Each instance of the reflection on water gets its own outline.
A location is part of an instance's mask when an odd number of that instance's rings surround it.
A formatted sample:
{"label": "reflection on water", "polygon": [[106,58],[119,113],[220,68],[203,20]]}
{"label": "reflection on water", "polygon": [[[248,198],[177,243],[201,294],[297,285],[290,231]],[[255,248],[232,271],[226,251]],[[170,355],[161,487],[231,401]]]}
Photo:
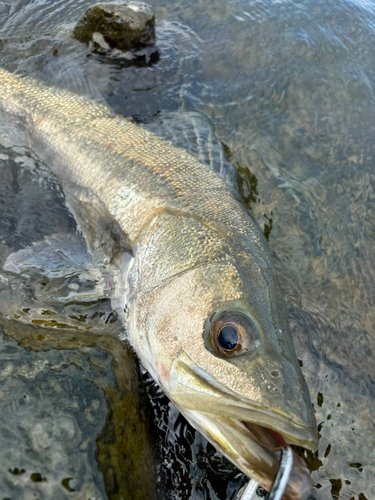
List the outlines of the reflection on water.
{"label": "reflection on water", "polygon": [[[373,5],[365,2],[318,0],[289,1],[153,0],[157,16],[158,60],[134,65],[90,53],[89,49],[69,37],[70,28],[91,2],[77,2],[26,0],[0,3],[1,64],[12,70],[41,77],[55,84],[88,93],[98,100],[102,95],[116,112],[136,119],[201,155],[212,129],[228,157],[212,162],[233,182],[237,179],[240,196],[266,233],[287,302],[295,346],[311,392],[321,435],[318,452],[309,456],[316,499],[369,500],[375,495],[374,379],[373,354],[375,348],[374,265],[375,214],[374,133],[375,14]],[[1,199],[1,266],[12,253],[57,232],[75,233],[74,222],[65,208],[59,186],[29,149],[19,144],[9,128],[1,122]],[[156,397],[151,386],[152,406],[159,429],[157,440],[161,455],[159,468],[164,498],[233,498],[243,478],[190,428],[163,397]],[[27,322],[21,301],[31,301],[34,314],[43,315],[35,301],[38,291],[15,276],[4,272],[0,278],[4,303],[9,304],[12,297],[17,299],[12,314]],[[33,467],[14,462],[11,467],[28,471],[19,475],[7,472],[7,458],[0,458],[8,484],[33,484],[42,497],[42,488],[52,484],[53,470],[50,476],[36,464],[47,466],[40,456]],[[109,476],[99,464],[97,473],[91,452],[82,453],[81,464],[95,495],[110,495]],[[168,117],[178,110],[194,117],[204,131],[200,148],[190,148],[191,141]],[[87,313],[79,309],[65,313],[75,327],[86,314],[86,327],[98,330],[109,322],[95,325],[95,302]],[[75,413],[89,414],[93,399],[104,408],[103,393],[91,387],[84,405]],[[93,428],[81,418],[82,435],[98,436],[106,418],[103,414]],[[58,366],[53,350],[34,354],[36,364]],[[52,381],[42,401],[53,409],[60,396]],[[69,490],[60,481],[77,477],[66,458],[66,474],[58,478],[62,496]],[[4,343],[18,352],[14,370],[21,370],[26,356],[16,344]],[[13,394],[36,390],[40,384],[21,382]],[[30,428],[17,438],[22,450],[32,435]],[[26,415],[38,425],[41,408],[35,407]],[[81,274],[74,282],[56,284],[62,294],[82,278]],[[56,429],[49,446],[56,446],[65,431]],[[6,383],[17,385],[21,377],[10,371]],[[30,480],[29,471],[48,478],[48,482]],[[123,462],[110,459],[115,470],[125,467]],[[8,353],[4,346],[0,360],[6,366]],[[74,360],[74,351],[55,352]],[[232,175],[227,159],[236,167],[236,175]],[[94,381],[94,375],[84,370],[85,378]],[[78,484],[72,480],[66,484],[77,490]],[[103,305],[105,319],[111,313]],[[74,383],[69,397],[74,401]],[[5,435],[2,450],[8,447]]]}

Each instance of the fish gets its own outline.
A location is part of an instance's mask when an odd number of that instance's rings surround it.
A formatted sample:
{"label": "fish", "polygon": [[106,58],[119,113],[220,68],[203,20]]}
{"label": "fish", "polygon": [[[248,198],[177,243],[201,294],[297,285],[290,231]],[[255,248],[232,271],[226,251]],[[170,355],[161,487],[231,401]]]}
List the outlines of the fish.
{"label": "fish", "polygon": [[[15,118],[28,133],[33,149],[49,166],[62,183],[69,206],[90,247],[101,248],[108,257],[109,266],[118,266],[117,283],[110,283],[113,307],[123,319],[125,335],[137,354],[142,364],[189,422],[238,468],[269,491],[276,476],[282,447],[296,445],[313,451],[317,446],[316,422],[308,390],[293,347],[282,293],[264,236],[249,212],[241,203],[234,189],[218,174],[187,151],[123,117],[114,115],[106,104],[53,87],[29,77],[20,77],[0,68],[0,109],[4,115]],[[303,460],[294,451],[292,471],[283,499],[306,500],[311,490],[310,474]]]}

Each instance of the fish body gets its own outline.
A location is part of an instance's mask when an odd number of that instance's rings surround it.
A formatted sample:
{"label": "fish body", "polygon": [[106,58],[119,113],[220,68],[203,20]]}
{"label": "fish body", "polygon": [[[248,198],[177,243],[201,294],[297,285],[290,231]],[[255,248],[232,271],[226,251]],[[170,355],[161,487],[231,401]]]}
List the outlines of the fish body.
{"label": "fish body", "polygon": [[[127,336],[143,364],[190,422],[243,471],[269,489],[276,474],[280,446],[286,442],[313,449],[317,446],[316,426],[309,395],[292,344],[282,295],[263,235],[255,222],[230,188],[218,174],[186,151],[121,117],[114,116],[107,106],[67,92],[54,89],[32,79],[21,78],[0,69],[0,106],[3,111],[20,117],[31,135],[34,149],[45,159],[62,182],[69,201],[87,239],[94,241],[98,232],[110,233],[113,241],[111,259],[121,262],[121,292],[114,303],[123,310]],[[295,463],[286,494],[288,498],[307,498],[310,490],[309,473],[296,454]]]}

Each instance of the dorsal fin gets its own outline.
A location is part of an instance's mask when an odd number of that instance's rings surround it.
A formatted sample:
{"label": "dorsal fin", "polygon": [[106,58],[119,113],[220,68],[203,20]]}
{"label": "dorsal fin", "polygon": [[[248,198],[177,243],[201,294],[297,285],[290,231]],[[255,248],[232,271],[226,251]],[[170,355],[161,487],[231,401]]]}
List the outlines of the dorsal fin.
{"label": "dorsal fin", "polygon": [[177,112],[161,113],[150,121],[139,124],[157,135],[172,142],[173,146],[185,148],[200,161],[208,165],[222,177],[226,183],[232,187],[236,182],[236,173],[233,165],[226,156],[222,143],[216,138],[212,129],[207,119],[198,112],[179,111]]}

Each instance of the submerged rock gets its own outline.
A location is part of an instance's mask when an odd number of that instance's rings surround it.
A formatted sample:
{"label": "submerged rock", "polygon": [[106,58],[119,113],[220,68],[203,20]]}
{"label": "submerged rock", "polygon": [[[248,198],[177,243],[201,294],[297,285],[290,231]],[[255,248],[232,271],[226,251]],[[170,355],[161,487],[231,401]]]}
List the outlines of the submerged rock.
{"label": "submerged rock", "polygon": [[151,46],[155,43],[155,17],[150,7],[144,3],[111,3],[109,4],[97,4],[88,9],[74,28],[73,35],[76,39],[87,44],[91,42],[101,52],[106,52],[112,49],[118,49],[122,51],[126,51]]}
{"label": "submerged rock", "polygon": [[[139,377],[139,372],[134,354],[129,346],[104,331],[96,335],[82,331],[59,328],[45,328],[35,324],[27,325],[0,317],[0,338],[1,364],[8,369],[0,373],[2,396],[0,400],[0,421],[2,432],[0,436],[0,471],[1,497],[24,499],[34,496],[41,499],[58,498],[98,498],[112,500],[130,499],[135,500],[158,500],[158,491],[156,451],[152,445],[153,439],[147,412],[148,400]],[[49,489],[40,490],[40,483],[44,483]]]}

